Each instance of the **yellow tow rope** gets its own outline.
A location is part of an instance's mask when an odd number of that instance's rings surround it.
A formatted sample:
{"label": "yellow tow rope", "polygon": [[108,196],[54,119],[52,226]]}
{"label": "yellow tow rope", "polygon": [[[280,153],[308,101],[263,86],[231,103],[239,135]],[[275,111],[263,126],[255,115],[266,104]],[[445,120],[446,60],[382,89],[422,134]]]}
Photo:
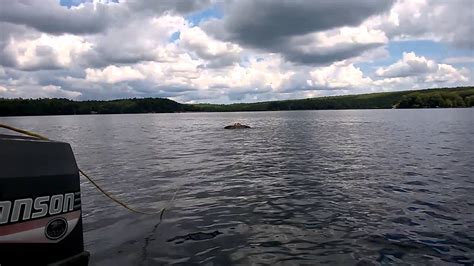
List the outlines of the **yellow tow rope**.
{"label": "yellow tow rope", "polygon": [[[127,204],[116,198],[104,190],[84,172],[80,169],[78,169],[80,174],[81,174],[104,195],[121,206],[130,211],[136,213],[148,215],[155,215],[160,214],[160,220],[162,219],[164,211],[165,211],[166,207],[156,212],[147,212],[135,209],[127,205]],[[37,139],[44,140],[50,140],[50,139],[37,133],[17,128],[4,124],[0,124],[0,128],[8,129],[9,130],[29,136]],[[172,197],[171,201],[174,199],[178,191],[178,188]]]}

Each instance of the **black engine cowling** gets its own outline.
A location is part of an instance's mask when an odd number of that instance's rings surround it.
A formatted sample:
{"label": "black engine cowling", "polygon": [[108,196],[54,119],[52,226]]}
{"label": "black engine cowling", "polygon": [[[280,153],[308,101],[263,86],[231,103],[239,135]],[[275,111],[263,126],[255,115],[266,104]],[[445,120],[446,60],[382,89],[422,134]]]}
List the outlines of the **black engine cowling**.
{"label": "black engine cowling", "polygon": [[88,253],[84,251],[83,240],[80,185],[78,168],[70,144],[61,142],[39,140],[31,138],[7,135],[0,135],[0,265],[44,265],[57,263],[61,265],[88,265]]}

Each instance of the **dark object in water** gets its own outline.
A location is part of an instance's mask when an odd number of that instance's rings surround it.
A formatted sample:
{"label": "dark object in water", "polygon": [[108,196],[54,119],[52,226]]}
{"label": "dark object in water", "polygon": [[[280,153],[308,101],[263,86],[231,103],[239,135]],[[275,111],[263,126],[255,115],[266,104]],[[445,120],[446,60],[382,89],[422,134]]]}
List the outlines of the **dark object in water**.
{"label": "dark object in water", "polygon": [[224,127],[224,129],[242,129],[251,128],[250,126],[239,124],[241,123],[233,123],[235,124]]}
{"label": "dark object in water", "polygon": [[34,138],[0,134],[0,265],[88,265],[89,252],[84,251],[79,172],[76,163],[71,147],[68,143],[53,141],[39,140]]}
{"label": "dark object in water", "polygon": [[217,230],[210,233],[206,233],[202,232],[193,233],[183,236],[178,236],[168,240],[166,241],[169,242],[180,240],[176,242],[176,244],[180,244],[188,240],[199,241],[211,239],[217,236],[218,235],[223,234]]}

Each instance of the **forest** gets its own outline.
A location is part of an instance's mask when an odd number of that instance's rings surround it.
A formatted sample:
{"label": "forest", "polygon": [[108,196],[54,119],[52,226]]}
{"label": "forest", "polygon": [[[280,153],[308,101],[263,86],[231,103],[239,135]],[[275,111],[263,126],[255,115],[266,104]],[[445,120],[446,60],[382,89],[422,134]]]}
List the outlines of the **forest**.
{"label": "forest", "polygon": [[147,113],[194,112],[222,112],[245,111],[308,110],[345,109],[379,109],[402,108],[449,108],[474,107],[474,87],[458,87],[456,88],[442,88],[407,91],[386,92],[354,95],[334,96],[292,100],[260,102],[253,103],[217,104],[183,104],[166,98],[145,98],[123,99],[102,101],[98,100],[80,101],[75,101],[67,99],[10,99],[0,98],[0,116],[60,115],[102,114]]}

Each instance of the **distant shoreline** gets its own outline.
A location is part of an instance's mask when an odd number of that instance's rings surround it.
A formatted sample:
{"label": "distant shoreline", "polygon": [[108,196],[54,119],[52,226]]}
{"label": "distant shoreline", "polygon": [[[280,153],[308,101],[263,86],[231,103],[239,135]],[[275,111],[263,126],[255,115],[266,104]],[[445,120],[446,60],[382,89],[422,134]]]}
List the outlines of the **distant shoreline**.
{"label": "distant shoreline", "polygon": [[390,110],[450,110],[457,109],[461,110],[466,109],[474,109],[474,107],[448,107],[446,108],[377,108],[343,109],[311,109],[289,110],[272,110],[250,111],[200,111],[178,112],[164,112],[156,113],[158,112],[142,113],[109,113],[87,114],[51,114],[29,115],[20,115],[0,116],[0,118],[21,117],[35,117],[58,116],[94,116],[117,115],[142,115],[165,114],[198,114],[221,113],[249,113],[253,112],[258,113],[270,112],[268,113],[285,112],[293,112],[316,111],[357,111]]}
{"label": "distant shoreline", "polygon": [[0,117],[17,116],[75,115],[106,114],[167,113],[230,112],[281,111],[325,110],[400,109],[439,108],[467,108],[474,107],[474,87],[443,88],[363,94],[354,95],[332,96],[302,99],[248,103],[220,104],[182,104],[166,98],[139,98],[101,101],[97,100],[85,101],[76,101],[65,99],[6,99],[0,98]]}

